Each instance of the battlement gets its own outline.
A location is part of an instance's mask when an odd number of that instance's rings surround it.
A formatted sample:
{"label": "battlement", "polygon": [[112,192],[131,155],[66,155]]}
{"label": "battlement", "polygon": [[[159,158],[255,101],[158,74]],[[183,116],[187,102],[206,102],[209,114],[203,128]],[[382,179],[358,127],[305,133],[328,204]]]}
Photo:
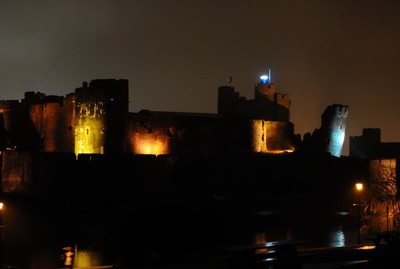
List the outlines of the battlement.
{"label": "battlement", "polygon": [[0,109],[9,109],[17,107],[21,103],[17,100],[0,100]]}
{"label": "battlement", "polygon": [[46,96],[46,94],[39,92],[27,91],[29,92],[25,92],[25,96],[23,100],[23,102],[30,103],[42,103],[44,100]]}
{"label": "battlement", "polygon": [[279,99],[289,100],[290,99],[288,94],[280,93],[276,93],[276,98]]}
{"label": "battlement", "polygon": [[91,101],[95,101],[110,102],[115,101],[115,99],[128,99],[128,80],[124,79],[97,79],[92,81],[88,84],[87,82],[83,82],[81,87],[75,89],[75,95],[77,100],[81,100],[82,102]]}
{"label": "battlement", "polygon": [[254,99],[247,100],[245,97],[241,97],[238,92],[235,91],[234,87],[228,86],[219,87],[218,98],[218,114],[240,118],[256,119],[276,121],[281,121],[290,122],[290,106],[291,102],[288,94],[278,93],[275,90],[275,85],[269,82],[269,80],[263,81],[256,84],[254,94]]}
{"label": "battlement", "polygon": [[347,116],[348,114],[349,107],[346,105],[334,104],[333,106],[335,110],[336,115]]}

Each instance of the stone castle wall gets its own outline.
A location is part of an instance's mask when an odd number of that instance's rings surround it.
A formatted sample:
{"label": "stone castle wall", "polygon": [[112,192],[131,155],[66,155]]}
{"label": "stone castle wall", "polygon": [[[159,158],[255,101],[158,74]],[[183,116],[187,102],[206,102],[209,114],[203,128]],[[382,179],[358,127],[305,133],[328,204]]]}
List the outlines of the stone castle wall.
{"label": "stone castle wall", "polygon": [[33,182],[34,173],[33,169],[34,163],[33,152],[9,151],[2,151],[0,157],[1,155],[1,163],[2,167],[1,174],[2,181],[1,190],[5,192],[26,193],[30,191],[31,186]]}
{"label": "stone castle wall", "polygon": [[53,100],[48,100],[43,103],[35,104],[31,104],[29,107],[29,116],[38,134],[40,135],[42,143],[42,152],[73,152],[74,148],[74,134],[73,123],[74,119],[73,100],[73,96],[68,98],[60,98]]}
{"label": "stone castle wall", "polygon": [[255,152],[277,154],[281,153],[285,153],[294,151],[294,146],[293,135],[294,127],[292,123],[288,122],[269,121],[259,120],[251,120],[249,123],[250,127],[251,147],[251,151]]}

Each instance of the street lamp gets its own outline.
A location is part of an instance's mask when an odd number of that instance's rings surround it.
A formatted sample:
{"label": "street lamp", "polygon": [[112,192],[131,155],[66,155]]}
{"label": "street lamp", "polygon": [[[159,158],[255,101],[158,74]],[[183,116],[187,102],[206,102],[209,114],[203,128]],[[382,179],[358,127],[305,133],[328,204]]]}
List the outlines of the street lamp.
{"label": "street lamp", "polygon": [[361,195],[363,188],[363,183],[358,182],[358,183],[355,184],[356,191],[358,192],[358,241],[357,241],[359,245],[361,242]]}

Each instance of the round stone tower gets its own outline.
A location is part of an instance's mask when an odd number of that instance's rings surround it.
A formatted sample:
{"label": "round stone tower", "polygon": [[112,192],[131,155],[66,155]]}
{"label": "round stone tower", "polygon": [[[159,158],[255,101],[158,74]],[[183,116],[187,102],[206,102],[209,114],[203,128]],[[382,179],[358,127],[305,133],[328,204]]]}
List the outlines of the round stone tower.
{"label": "round stone tower", "polygon": [[128,80],[120,79],[99,79],[93,80],[89,83],[84,82],[83,85],[75,90],[75,154],[102,154],[125,153],[127,123],[128,111]]}
{"label": "round stone tower", "polygon": [[321,129],[323,137],[326,141],[325,145],[326,149],[325,150],[334,156],[339,157],[341,156],[345,135],[346,127],[349,106],[345,105],[335,104],[327,107],[321,117]]}

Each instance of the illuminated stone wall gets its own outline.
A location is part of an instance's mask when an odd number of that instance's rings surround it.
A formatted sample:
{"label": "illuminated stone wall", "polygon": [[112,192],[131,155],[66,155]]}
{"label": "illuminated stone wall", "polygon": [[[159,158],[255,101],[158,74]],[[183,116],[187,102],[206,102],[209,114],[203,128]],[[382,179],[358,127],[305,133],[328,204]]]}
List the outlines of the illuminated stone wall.
{"label": "illuminated stone wall", "polygon": [[104,118],[105,117],[104,104],[101,102],[79,102],[76,106],[75,129],[75,154],[104,154],[104,150],[105,132],[106,128]]}
{"label": "illuminated stone wall", "polygon": [[89,85],[85,82],[82,87],[75,89],[75,154],[96,154],[125,153],[126,147],[128,112],[128,80],[103,79],[98,80],[92,80]]}
{"label": "illuminated stone wall", "polygon": [[141,113],[137,114],[130,114],[128,129],[128,153],[137,154],[148,154],[155,155],[170,154],[173,152],[172,145],[172,140],[176,133],[176,128],[172,122],[167,118],[148,115]]}
{"label": "illuminated stone wall", "polygon": [[43,103],[35,104],[31,104],[29,107],[30,118],[41,138],[42,142],[42,147],[41,151],[46,152],[59,152],[74,153],[74,127],[73,129],[74,122],[74,99],[73,95],[70,95],[65,99],[61,97],[46,98]]}
{"label": "illuminated stone wall", "polygon": [[215,154],[220,151],[221,144],[223,143],[220,138],[221,120],[214,115],[198,113],[153,112],[144,110],[138,113],[129,113],[127,152],[127,153],[136,154],[150,154],[155,155],[174,154],[191,155],[196,154],[200,155]]}
{"label": "illuminated stone wall", "polygon": [[292,123],[288,122],[267,121],[261,120],[249,120],[250,130],[250,150],[254,152],[263,153],[269,153],[278,154],[282,153],[291,152],[294,150],[293,141],[293,132],[294,128]]}
{"label": "illuminated stone wall", "polygon": [[168,154],[198,155],[219,154],[232,150],[248,151],[257,153],[280,154],[294,151],[294,128],[292,123],[285,122],[258,120],[226,119],[222,117],[211,117],[206,115],[194,117],[190,113],[178,115],[166,112],[162,113],[143,111],[139,113],[131,113],[128,128],[128,148],[127,152],[133,154],[151,154],[155,155]]}

